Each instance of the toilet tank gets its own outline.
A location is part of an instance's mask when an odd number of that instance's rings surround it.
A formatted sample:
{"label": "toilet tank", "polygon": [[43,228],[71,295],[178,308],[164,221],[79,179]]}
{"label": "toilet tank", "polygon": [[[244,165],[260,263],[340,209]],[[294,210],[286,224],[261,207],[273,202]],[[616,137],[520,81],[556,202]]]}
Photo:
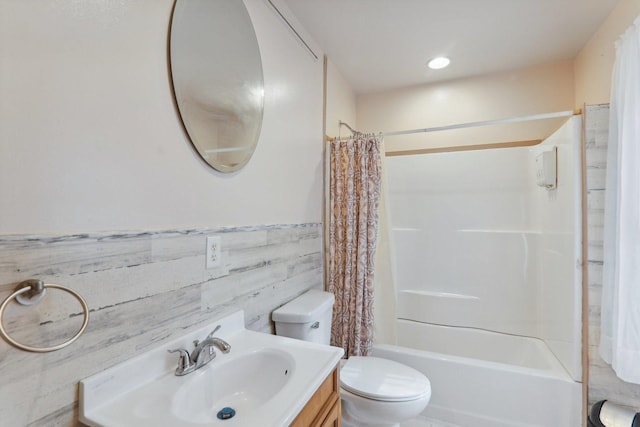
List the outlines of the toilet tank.
{"label": "toilet tank", "polygon": [[332,314],[333,305],[335,300],[334,294],[318,290],[310,290],[272,312],[272,319],[275,323],[276,334],[301,340],[329,345],[330,341]]}

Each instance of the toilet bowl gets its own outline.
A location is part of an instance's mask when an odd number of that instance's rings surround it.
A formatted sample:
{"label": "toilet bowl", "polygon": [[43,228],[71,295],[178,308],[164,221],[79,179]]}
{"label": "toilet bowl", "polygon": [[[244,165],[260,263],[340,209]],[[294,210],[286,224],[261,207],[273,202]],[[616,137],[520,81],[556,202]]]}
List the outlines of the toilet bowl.
{"label": "toilet bowl", "polygon": [[397,427],[399,423],[416,417],[424,410],[428,403],[431,395],[431,389],[429,381],[423,374],[416,370],[400,363],[385,359],[373,357],[356,357],[349,358],[343,365],[340,374],[343,421],[344,427]]}
{"label": "toilet bowl", "polygon": [[[344,427],[398,427],[401,422],[414,418],[424,410],[430,400],[431,390],[429,380],[419,371],[397,362],[381,358],[353,356],[341,364],[340,379],[342,406],[342,422]],[[272,313],[272,319],[275,323],[277,335],[285,336],[329,345],[333,304],[334,300],[333,294],[316,290],[311,290],[279,308]]]}

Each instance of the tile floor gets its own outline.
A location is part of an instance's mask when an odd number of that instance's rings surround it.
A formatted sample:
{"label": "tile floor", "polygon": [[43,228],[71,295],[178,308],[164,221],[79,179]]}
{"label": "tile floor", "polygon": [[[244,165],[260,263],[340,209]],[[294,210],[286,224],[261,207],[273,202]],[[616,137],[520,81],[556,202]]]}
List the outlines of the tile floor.
{"label": "tile floor", "polygon": [[411,420],[401,424],[401,427],[462,427],[456,425],[422,417],[418,417],[418,418]]}

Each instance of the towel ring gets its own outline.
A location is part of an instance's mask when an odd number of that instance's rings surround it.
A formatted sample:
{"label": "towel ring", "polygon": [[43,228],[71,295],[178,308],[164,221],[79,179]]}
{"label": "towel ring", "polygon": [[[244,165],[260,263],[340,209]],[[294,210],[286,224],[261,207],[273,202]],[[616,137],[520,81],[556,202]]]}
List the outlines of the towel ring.
{"label": "towel ring", "polygon": [[[83,298],[77,293],[71,289],[57,284],[45,284],[40,280],[30,279],[21,283],[14,292],[5,299],[0,306],[0,335],[8,342],[15,347],[26,351],[40,353],[55,351],[64,348],[77,340],[87,327],[89,319],[89,307]],[[84,317],[82,325],[79,331],[67,341],[52,347],[34,347],[23,344],[12,338],[4,328],[3,319],[4,311],[9,302],[15,298],[17,302],[23,305],[29,305],[37,303],[45,293],[46,288],[58,289],[67,292],[76,298],[80,303],[83,309],[83,313]]]}

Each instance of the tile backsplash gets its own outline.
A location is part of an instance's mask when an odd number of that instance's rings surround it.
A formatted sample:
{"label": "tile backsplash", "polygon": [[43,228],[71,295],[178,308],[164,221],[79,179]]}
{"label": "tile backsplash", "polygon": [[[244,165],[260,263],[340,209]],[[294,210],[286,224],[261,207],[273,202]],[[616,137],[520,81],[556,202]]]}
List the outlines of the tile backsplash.
{"label": "tile backsplash", "polygon": [[[77,426],[77,381],[134,356],[215,318],[243,308],[248,329],[272,332],[271,311],[308,289],[323,287],[321,224],[312,224],[185,230],[168,230],[154,232],[41,236],[0,236],[0,298],[4,299],[21,280],[37,278],[71,288],[84,297],[90,308],[90,320],[87,330],[75,343],[59,351],[41,354],[23,352],[0,340],[0,425],[5,426]],[[6,328],[18,341],[35,346],[48,346],[64,341],[78,330],[82,317],[79,303],[63,292],[52,289],[38,306],[25,307],[10,303],[4,317]],[[206,236],[221,235],[222,266],[209,270],[205,268]]]}

